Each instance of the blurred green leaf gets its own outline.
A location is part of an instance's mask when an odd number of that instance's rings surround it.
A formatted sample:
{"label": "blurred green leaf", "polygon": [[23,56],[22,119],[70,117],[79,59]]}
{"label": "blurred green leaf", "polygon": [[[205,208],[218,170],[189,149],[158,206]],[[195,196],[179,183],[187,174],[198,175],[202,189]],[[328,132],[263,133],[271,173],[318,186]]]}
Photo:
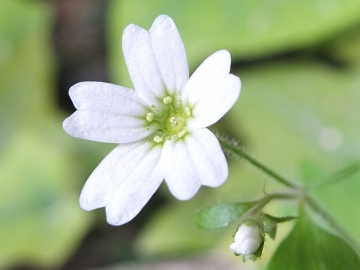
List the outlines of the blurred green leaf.
{"label": "blurred green leaf", "polygon": [[[58,267],[73,253],[92,224],[93,215],[81,210],[78,199],[82,184],[86,179],[90,169],[86,167],[88,161],[80,156],[73,156],[77,151],[71,137],[64,133],[61,127],[61,121],[65,118],[49,110],[45,110],[46,106],[39,106],[38,110],[42,111],[42,115],[33,110],[29,110],[26,116],[20,114],[19,118],[27,118],[27,122],[16,122],[13,133],[7,142],[0,161],[1,188],[0,193],[0,218],[2,222],[0,228],[0,268],[18,264],[27,264],[43,268]],[[93,158],[87,155],[86,159]],[[88,153],[94,152],[88,149]]]}
{"label": "blurred green leaf", "polygon": [[347,67],[351,66],[352,67],[356,67],[357,69],[355,72],[357,73],[360,66],[360,54],[359,50],[360,44],[360,27],[358,26],[347,30],[339,36],[324,45],[324,51],[330,58],[335,60],[341,64]]}
{"label": "blurred green leaf", "polygon": [[1,128],[0,135],[0,155],[3,153],[8,141],[19,124],[34,119],[51,111],[55,111],[54,106],[54,101],[50,98],[52,93],[50,91],[52,87],[51,83],[53,66],[52,55],[49,44],[51,20],[49,9],[44,3],[33,1],[0,1],[0,14],[4,12],[7,16],[0,16],[0,124]]}
{"label": "blurred green leaf", "polygon": [[329,233],[318,227],[312,222],[308,216],[303,214],[299,218],[293,230],[290,234],[281,244],[275,253],[268,267],[269,270],[277,270],[284,269],[288,270],[319,269],[335,270],[342,269],[360,269],[360,260],[358,255],[350,245],[340,238]]}
{"label": "blurred green leaf", "polygon": [[0,197],[0,218],[1,222],[0,231],[0,268],[16,264],[31,264],[44,268],[59,266],[73,251],[89,228],[91,216],[81,210],[78,204],[78,193],[80,189],[76,181],[77,171],[76,165],[64,150],[69,146],[62,131],[59,119],[57,121],[40,119],[36,125],[28,124],[18,128],[12,138],[1,160],[0,167],[1,182]]}
{"label": "blurred green leaf", "polygon": [[[15,1],[0,0],[0,44],[0,48],[4,49],[8,49],[8,46],[13,46],[22,41],[24,37],[30,35],[35,32],[41,31],[44,27],[44,18],[49,18],[52,14],[52,13],[48,6],[43,4],[39,1],[31,1],[13,0]],[[9,51],[6,50],[0,52],[0,55]]]}
{"label": "blurred green leaf", "polygon": [[254,205],[254,202],[240,202],[236,203],[228,203],[218,204],[214,206],[201,210],[197,213],[195,221],[198,227],[205,229],[213,229],[225,227],[236,220]]}
{"label": "blurred green leaf", "polygon": [[186,47],[191,70],[210,54],[220,49],[227,49],[232,53],[233,59],[253,59],[277,53],[305,48],[320,44],[347,28],[360,22],[360,2],[355,0],[303,1],[288,1],[276,0],[272,1],[260,0],[214,0],[205,2],[201,0],[185,0],[181,1],[169,0],[157,0],[149,2],[140,0],[127,0],[121,1],[113,0],[109,8],[110,40],[110,57],[113,79],[119,83],[131,86],[128,77],[121,51],[121,35],[126,25],[134,23],[146,29],[150,27],[154,19],[161,14],[167,14],[173,18],[180,32]]}
{"label": "blurred green leaf", "polygon": [[1,0],[0,5],[0,165],[0,221],[0,268],[4,269],[16,265],[30,265],[36,268],[48,269],[58,267],[72,254],[91,225],[92,216],[81,210],[78,204],[78,197],[81,185],[77,180],[85,178],[83,168],[78,166],[82,161],[73,159],[70,153],[73,151],[70,139],[61,128],[61,122],[64,117],[58,112],[53,98],[54,94],[53,78],[54,60],[50,45],[52,18],[48,4],[42,1],[11,1]]}
{"label": "blurred green leaf", "polygon": [[309,160],[304,160],[300,165],[300,170],[301,178],[306,185],[311,187],[311,186],[319,184],[324,179],[326,179],[329,175],[323,167]]}
{"label": "blurred green leaf", "polygon": [[[140,236],[136,243],[137,250],[143,255],[167,255],[178,256],[178,255],[210,248],[218,242],[221,234],[211,231],[206,231],[197,227],[194,223],[195,210],[197,207],[197,202],[193,200],[192,201],[182,202],[176,202],[165,207],[155,215],[151,222],[147,224],[146,229],[142,231]],[[229,234],[229,245],[231,242],[231,234]]]}

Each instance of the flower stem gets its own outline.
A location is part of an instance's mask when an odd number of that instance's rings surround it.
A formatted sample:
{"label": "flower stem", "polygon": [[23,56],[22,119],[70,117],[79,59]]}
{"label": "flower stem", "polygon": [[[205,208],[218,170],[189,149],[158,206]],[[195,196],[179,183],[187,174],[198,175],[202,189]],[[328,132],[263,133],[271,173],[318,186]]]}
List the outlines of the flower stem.
{"label": "flower stem", "polygon": [[227,140],[218,136],[217,136],[221,146],[226,150],[246,160],[254,166],[268,175],[277,181],[286,186],[291,188],[298,189],[298,187],[294,184],[285,178],[269,168],[261,163],[259,161],[252,157],[244,151],[241,147],[237,146],[234,145]]}
{"label": "flower stem", "polygon": [[291,200],[296,199],[300,196],[298,194],[284,193],[272,193],[274,194],[269,194],[264,197],[260,200],[251,208],[250,208],[248,212],[257,212],[261,210],[271,201],[274,200]]}

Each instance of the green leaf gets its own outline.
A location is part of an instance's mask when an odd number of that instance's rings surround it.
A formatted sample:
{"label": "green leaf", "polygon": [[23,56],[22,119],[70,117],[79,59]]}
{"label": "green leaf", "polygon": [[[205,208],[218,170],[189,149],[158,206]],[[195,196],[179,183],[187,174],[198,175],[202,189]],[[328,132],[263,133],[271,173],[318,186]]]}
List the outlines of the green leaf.
{"label": "green leaf", "polygon": [[360,61],[360,55],[359,51],[360,41],[360,25],[350,30],[345,32],[338,37],[334,40],[332,40],[326,44],[325,44],[324,48],[324,52],[332,59],[334,59],[338,62],[344,65],[348,65],[355,66],[359,69]]}
{"label": "green leaf", "polygon": [[278,270],[282,269],[291,270],[316,269],[336,270],[341,269],[360,269],[360,259],[358,255],[350,245],[340,238],[329,233],[318,227],[310,219],[307,215],[301,215],[298,220],[293,230],[290,234],[281,244],[275,253],[268,267],[269,270]]}
{"label": "green leaf", "polygon": [[198,227],[205,229],[215,229],[225,227],[229,225],[235,221],[255,204],[254,202],[249,202],[243,203],[240,202],[236,203],[226,203],[220,204],[201,210],[197,213],[195,221]]}

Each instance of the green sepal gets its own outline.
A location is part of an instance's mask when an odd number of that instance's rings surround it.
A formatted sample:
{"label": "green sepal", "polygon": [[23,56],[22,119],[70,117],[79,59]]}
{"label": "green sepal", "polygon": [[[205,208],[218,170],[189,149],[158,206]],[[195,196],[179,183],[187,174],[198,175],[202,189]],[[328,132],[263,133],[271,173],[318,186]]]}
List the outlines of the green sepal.
{"label": "green sepal", "polygon": [[[245,262],[249,260],[254,261],[255,261],[261,257],[262,255],[262,253],[264,245],[264,240],[259,247],[257,251],[252,254],[246,255],[242,255],[244,263]],[[239,254],[233,253],[237,256],[241,256]]]}
{"label": "green sepal", "polygon": [[277,228],[277,224],[274,220],[270,218],[266,215],[263,215],[261,219],[262,221],[262,227],[263,233],[265,233],[269,235],[272,239],[275,239],[276,235]]}
{"label": "green sepal", "polygon": [[264,245],[264,242],[266,241],[263,241],[256,252],[252,254],[256,257],[256,258],[252,260],[254,261],[258,258],[259,258],[261,257]]}
{"label": "green sepal", "polygon": [[229,203],[219,204],[200,210],[197,214],[195,218],[195,222],[199,228],[206,229],[214,229],[221,228],[225,227],[229,225],[233,222],[237,220],[257,202],[238,202],[236,203]]}
{"label": "green sepal", "polygon": [[263,214],[261,219],[262,221],[262,226],[263,232],[267,234],[273,239],[275,239],[277,230],[277,224],[280,223],[288,221],[290,221],[297,218],[296,216],[276,217],[272,216],[268,214]]}
{"label": "green sepal", "polygon": [[275,217],[268,214],[264,214],[264,216],[265,216],[269,219],[277,223],[280,223],[293,220],[299,217],[295,216],[291,216],[279,217]]}

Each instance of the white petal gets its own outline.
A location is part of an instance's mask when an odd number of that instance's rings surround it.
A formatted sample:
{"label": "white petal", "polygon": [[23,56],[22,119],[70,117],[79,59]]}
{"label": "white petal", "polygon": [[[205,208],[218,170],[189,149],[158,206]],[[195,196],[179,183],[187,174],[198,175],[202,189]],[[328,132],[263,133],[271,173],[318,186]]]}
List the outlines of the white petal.
{"label": "white petal", "polygon": [[63,121],[63,127],[66,132],[72,136],[89,140],[108,143],[125,143],[137,141],[148,136],[157,129],[156,123],[152,123],[147,131],[146,125],[149,124],[144,118],[140,119],[132,116],[106,114],[102,112],[82,111],[77,111]]}
{"label": "white petal", "polygon": [[[161,150],[159,146],[154,148],[151,143],[144,141],[134,142],[136,143],[122,144],[118,146],[107,156],[103,160],[93,172],[88,179],[80,195],[80,204],[83,209],[88,211],[105,206],[116,190],[121,187],[126,187],[130,184],[129,179],[139,178],[143,177],[147,179],[147,175],[152,173],[159,159]],[[149,181],[148,185],[153,185],[154,187],[159,183],[155,182],[151,183]],[[128,191],[123,189],[124,194]],[[142,179],[138,179],[138,181],[142,181]],[[121,212],[120,208],[117,209]]]}
{"label": "white petal", "polygon": [[75,107],[79,110],[93,111],[136,116],[137,117],[142,116],[146,113],[148,106],[134,90],[108,83],[100,82],[81,82],[72,86],[69,91],[69,94],[73,102]]}
{"label": "white petal", "polygon": [[229,52],[224,50],[221,50],[208,57],[193,74],[185,86],[182,97],[184,104],[192,108],[192,114],[193,118],[188,120],[188,125],[192,127],[200,128],[208,126],[219,120],[233,105],[236,101],[240,93],[241,83],[239,78],[229,73],[230,69],[231,59]]}
{"label": "white petal", "polygon": [[170,191],[177,199],[182,200],[187,200],[193,197],[197,192],[201,185],[200,179],[198,177],[195,164],[193,164],[190,158],[189,150],[184,140],[175,141],[171,140],[172,141],[167,141],[164,145],[161,160],[164,171],[165,176],[165,180],[168,186]]}
{"label": "white petal", "polygon": [[[149,124],[146,120],[147,106],[137,94],[134,90],[129,89],[111,84],[94,82],[85,82],[77,84],[70,88],[69,94],[75,106],[79,110],[64,121],[63,127],[66,132],[75,137],[102,142],[115,143],[125,143],[135,141],[144,138],[149,135],[157,129],[156,123]],[[145,127],[149,127],[148,131]]]}
{"label": "white petal", "polygon": [[192,133],[186,135],[184,139],[167,141],[164,145],[161,161],[164,169],[165,176],[165,180],[168,185],[171,192],[175,197],[181,200],[185,200],[189,199],[195,195],[201,184],[212,187],[216,187],[220,185],[226,180],[228,173],[228,169],[226,160],[219,144],[215,136],[207,129],[194,130]]}
{"label": "white petal", "polygon": [[151,42],[149,32],[135,25],[131,24],[125,28],[122,38],[122,45],[124,56],[131,79],[135,89],[139,94],[149,105],[162,106],[161,100],[166,96],[166,91],[159,68],[156,61]]}
{"label": "white petal", "polygon": [[153,49],[158,66],[167,89],[171,95],[177,91],[180,92],[183,88],[189,78],[189,72],[185,49],[179,33],[173,20],[169,17],[165,15],[161,15],[157,17],[149,31]]}
{"label": "white petal", "polygon": [[127,164],[123,164],[126,166],[125,170],[127,175],[117,183],[115,191],[109,199],[106,208],[107,220],[109,224],[116,225],[121,225],[128,222],[134,218],[141,210],[158,188],[164,178],[162,168],[160,162],[161,147],[159,146],[147,150],[150,151],[139,160],[137,157],[134,157],[135,161],[131,161]]}

